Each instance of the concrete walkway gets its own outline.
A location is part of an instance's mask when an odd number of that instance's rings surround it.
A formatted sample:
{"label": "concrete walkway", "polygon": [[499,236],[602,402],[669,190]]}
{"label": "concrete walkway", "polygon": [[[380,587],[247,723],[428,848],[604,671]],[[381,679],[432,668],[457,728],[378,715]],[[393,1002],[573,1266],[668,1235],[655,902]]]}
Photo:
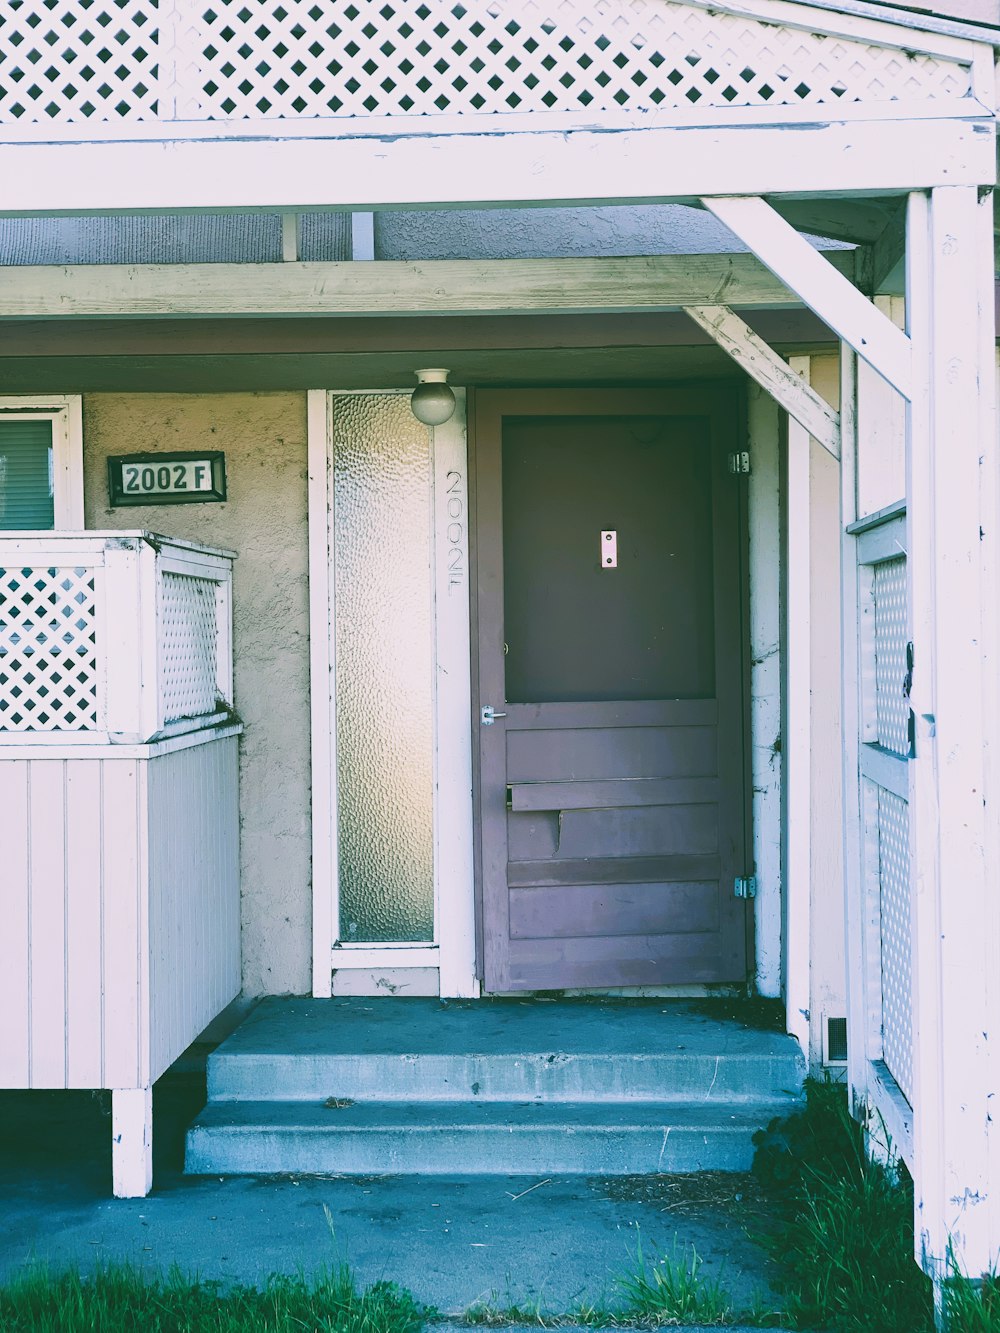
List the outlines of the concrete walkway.
{"label": "concrete walkway", "polygon": [[614,1303],[617,1278],[633,1265],[637,1244],[647,1256],[696,1247],[706,1278],[720,1277],[737,1308],[757,1300],[774,1308],[762,1252],[746,1233],[765,1224],[753,1182],[744,1177],[564,1178],[186,1178],[180,1173],[183,1130],[205,1096],[203,1074],[171,1073],[157,1084],[154,1115],[157,1164],[154,1193],[143,1201],[110,1199],[110,1125],[102,1099],[79,1093],[0,1093],[0,1279],[33,1259],[90,1270],[101,1262],[124,1259],[152,1268],[178,1267],[201,1277],[257,1283],[273,1272],[308,1273],[340,1259],[348,1260],[362,1286],[386,1277],[409,1289],[417,1299],[454,1318],[478,1303],[564,1313],[589,1305]]}

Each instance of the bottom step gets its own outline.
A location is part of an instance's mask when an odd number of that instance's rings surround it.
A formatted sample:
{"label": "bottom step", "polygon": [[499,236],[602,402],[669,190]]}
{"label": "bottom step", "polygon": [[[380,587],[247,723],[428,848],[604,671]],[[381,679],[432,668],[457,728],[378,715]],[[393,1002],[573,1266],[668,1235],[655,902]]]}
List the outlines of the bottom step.
{"label": "bottom step", "polygon": [[749,1170],[753,1156],[752,1135],[775,1115],[788,1114],[788,1104],[696,1107],[643,1103],[367,1103],[249,1102],[215,1101],[208,1104],[188,1132],[185,1169],[188,1174],[503,1175],[565,1174],[618,1175]]}

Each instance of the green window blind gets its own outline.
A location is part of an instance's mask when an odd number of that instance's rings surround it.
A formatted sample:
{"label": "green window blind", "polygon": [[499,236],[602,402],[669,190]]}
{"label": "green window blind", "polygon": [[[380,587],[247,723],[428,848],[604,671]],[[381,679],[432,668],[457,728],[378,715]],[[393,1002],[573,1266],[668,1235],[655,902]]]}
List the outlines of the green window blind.
{"label": "green window blind", "polygon": [[39,529],[52,529],[54,525],[52,446],[52,426],[49,420],[0,419],[0,530]]}

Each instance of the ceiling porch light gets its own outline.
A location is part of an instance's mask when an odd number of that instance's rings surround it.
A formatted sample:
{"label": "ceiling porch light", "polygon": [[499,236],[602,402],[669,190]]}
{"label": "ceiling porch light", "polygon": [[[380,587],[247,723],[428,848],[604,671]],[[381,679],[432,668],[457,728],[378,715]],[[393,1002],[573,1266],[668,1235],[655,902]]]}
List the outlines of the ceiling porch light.
{"label": "ceiling porch light", "polygon": [[430,426],[438,426],[448,421],[454,413],[456,404],[455,394],[447,383],[448,369],[421,369],[415,372],[418,384],[411,396],[410,404],[412,412],[418,421]]}

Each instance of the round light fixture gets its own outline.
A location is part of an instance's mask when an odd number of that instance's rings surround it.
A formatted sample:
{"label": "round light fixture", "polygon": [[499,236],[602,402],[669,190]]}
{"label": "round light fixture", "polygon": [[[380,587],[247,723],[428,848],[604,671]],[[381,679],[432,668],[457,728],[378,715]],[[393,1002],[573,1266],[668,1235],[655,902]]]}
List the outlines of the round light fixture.
{"label": "round light fixture", "polygon": [[430,426],[438,426],[449,420],[454,413],[456,404],[455,396],[447,381],[449,371],[445,369],[423,369],[415,372],[418,380],[418,384],[411,397],[410,403],[413,414],[421,422]]}

